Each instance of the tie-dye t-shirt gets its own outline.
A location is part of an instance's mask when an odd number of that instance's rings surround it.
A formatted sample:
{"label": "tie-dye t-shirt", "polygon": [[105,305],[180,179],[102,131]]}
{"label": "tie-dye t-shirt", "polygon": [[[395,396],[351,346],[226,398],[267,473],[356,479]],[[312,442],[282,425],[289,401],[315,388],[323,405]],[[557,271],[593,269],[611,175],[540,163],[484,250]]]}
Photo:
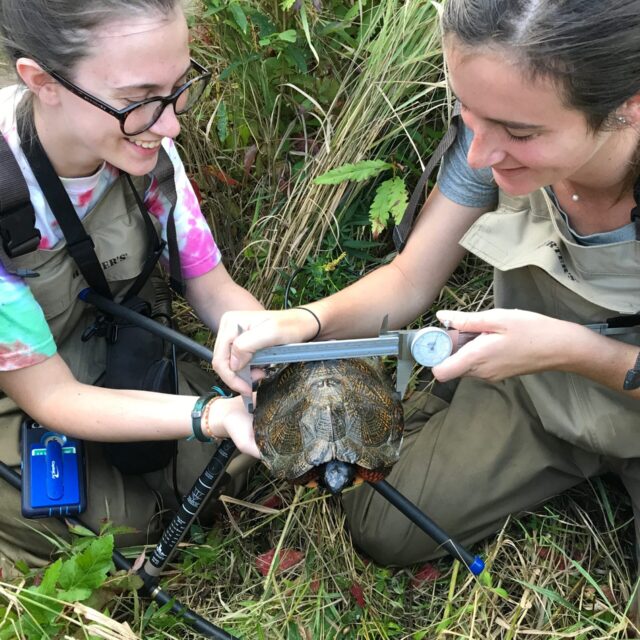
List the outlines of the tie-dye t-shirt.
{"label": "tie-dye t-shirt", "polygon": [[[8,273],[0,258],[0,371],[19,369],[45,360],[56,352],[56,346],[42,311],[30,290],[27,281]],[[207,273],[219,263],[221,257],[172,140],[165,138],[162,143],[174,166],[176,193],[178,197],[174,215],[183,277],[189,279]],[[36,217],[36,226],[41,234],[40,249],[52,249],[63,239],[63,235],[21,150],[15,122],[15,108],[24,90],[15,86],[0,90],[0,130],[15,155],[27,183]],[[117,168],[105,163],[93,176],[61,180],[80,218],[84,217],[120,174]],[[144,201],[150,213],[158,218],[162,226],[162,236],[166,241],[166,224],[169,208],[168,201],[159,190],[157,182],[153,180],[144,196]],[[168,265],[168,250],[166,249],[161,261]]]}

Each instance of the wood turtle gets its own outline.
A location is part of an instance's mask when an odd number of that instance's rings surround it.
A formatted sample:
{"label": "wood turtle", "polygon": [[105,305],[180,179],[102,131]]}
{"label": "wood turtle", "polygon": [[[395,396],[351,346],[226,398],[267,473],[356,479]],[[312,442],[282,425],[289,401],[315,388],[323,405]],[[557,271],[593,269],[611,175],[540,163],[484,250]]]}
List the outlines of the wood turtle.
{"label": "wood turtle", "polygon": [[358,479],[374,481],[382,479],[398,459],[402,441],[403,417],[401,402],[389,382],[379,362],[365,359],[346,359],[289,364],[278,373],[262,382],[258,390],[254,422],[256,441],[266,465],[276,477],[300,484],[318,484],[335,495]]}

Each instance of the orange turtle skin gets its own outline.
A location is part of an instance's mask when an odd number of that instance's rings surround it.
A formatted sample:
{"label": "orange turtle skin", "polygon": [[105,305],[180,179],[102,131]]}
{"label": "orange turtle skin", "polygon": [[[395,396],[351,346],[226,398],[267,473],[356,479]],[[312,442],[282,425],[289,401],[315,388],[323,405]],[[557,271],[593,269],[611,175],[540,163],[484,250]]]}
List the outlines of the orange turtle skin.
{"label": "orange turtle skin", "polygon": [[[360,484],[363,482],[376,482],[385,478],[393,467],[388,467],[378,470],[373,470],[367,469],[355,464],[356,472],[355,480],[353,484]],[[310,487],[317,487],[319,478],[321,474],[321,467],[315,467],[299,477],[290,481],[294,484]]]}
{"label": "orange turtle skin", "polygon": [[325,487],[327,480],[327,469],[336,467],[333,461],[344,463],[341,468],[352,467],[344,486],[360,481],[377,481],[385,477],[399,456],[404,426],[401,402],[378,362],[363,358],[289,364],[273,377],[263,381],[259,387],[254,422],[256,440],[266,465],[275,476],[299,484],[318,483]]}

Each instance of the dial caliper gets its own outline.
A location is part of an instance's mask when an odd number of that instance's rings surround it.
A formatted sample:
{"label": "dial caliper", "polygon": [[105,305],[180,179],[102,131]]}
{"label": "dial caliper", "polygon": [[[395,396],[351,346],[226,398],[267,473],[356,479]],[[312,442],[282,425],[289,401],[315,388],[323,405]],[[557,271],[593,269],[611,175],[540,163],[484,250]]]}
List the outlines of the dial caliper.
{"label": "dial caliper", "polygon": [[[388,330],[385,317],[379,336],[371,338],[334,340],[300,343],[294,343],[266,348],[256,352],[250,362],[250,366],[354,358],[392,356],[397,358],[396,389],[402,399],[406,391],[413,367],[415,363],[431,368],[442,362],[458,348],[480,334],[437,327],[428,327],[412,330]],[[250,383],[249,366],[238,373],[242,378]],[[249,399],[245,397],[247,408],[251,411]]]}

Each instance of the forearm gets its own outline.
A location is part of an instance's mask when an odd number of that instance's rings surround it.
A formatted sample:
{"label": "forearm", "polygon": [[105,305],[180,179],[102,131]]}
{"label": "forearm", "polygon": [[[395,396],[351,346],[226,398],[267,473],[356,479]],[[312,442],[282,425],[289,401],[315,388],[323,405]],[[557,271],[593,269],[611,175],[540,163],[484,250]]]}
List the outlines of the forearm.
{"label": "forearm", "polygon": [[311,308],[321,320],[323,328],[321,337],[326,339],[377,335],[384,316],[389,315],[389,328],[400,328],[406,326],[429,307],[462,259],[465,252],[459,244],[460,239],[478,217],[483,213],[484,209],[463,207],[450,201],[435,188],[427,201],[405,248],[390,264],[383,266],[349,287],[327,298],[306,306]]}
{"label": "forearm", "polygon": [[589,329],[573,324],[568,337],[567,348],[560,354],[561,360],[556,368],[577,374],[595,381],[615,391],[627,394],[631,397],[640,399],[640,389],[626,391],[622,389],[627,370],[634,368],[640,347],[624,343],[618,340],[603,336]]}
{"label": "forearm", "polygon": [[56,355],[39,364],[21,370],[0,373],[0,385],[7,395],[13,399],[19,407],[35,420],[52,430],[87,440],[108,441],[157,440],[187,437],[191,431],[190,413],[196,398],[132,390],[118,390],[95,387],[77,382],[60,356]]}
{"label": "forearm", "polygon": [[[322,340],[364,337],[378,334],[384,317],[388,316],[389,328],[401,328],[411,322],[428,307],[440,290],[443,283],[425,279],[420,289],[416,289],[397,265],[391,263],[378,269],[352,285],[327,298],[302,306],[309,307],[321,320],[322,330],[318,338]],[[301,324],[307,334],[301,339],[308,339],[318,327],[311,318],[300,316]]]}
{"label": "forearm", "polygon": [[[191,413],[196,401],[196,397],[174,395],[132,390],[119,390],[96,387],[78,382],[58,354],[41,363],[14,371],[0,372],[0,387],[32,418],[52,430],[86,440],[112,442],[180,439],[192,435]],[[244,412],[240,398],[216,400],[207,413],[207,420],[203,427],[205,433],[214,437],[228,437],[227,424],[233,424],[235,428],[242,429],[246,444],[245,450],[255,455],[255,447],[250,438],[250,418],[241,424],[243,415],[228,420],[230,412]]]}
{"label": "forearm", "polygon": [[599,383],[615,391],[640,398],[640,391],[623,391],[623,383],[627,371],[634,366],[640,347],[627,344],[601,335],[582,325],[529,311],[510,309],[493,309],[485,311],[471,313],[446,310],[438,311],[439,320],[460,331],[475,333],[477,337],[463,346],[456,352],[432,370],[435,377],[442,381],[468,375],[496,382],[510,377],[548,371],[560,371],[574,373]]}
{"label": "forearm", "polygon": [[214,332],[218,330],[221,316],[227,311],[240,310],[262,310],[263,306],[259,302],[251,293],[234,282],[225,270],[224,266],[220,264],[208,273],[188,281],[186,297],[202,322]]}
{"label": "forearm", "polygon": [[188,396],[182,396],[142,391],[106,389],[83,384],[74,380],[54,388],[42,401],[29,403],[17,402],[37,421],[53,430],[86,440],[114,442],[178,439],[187,438],[191,433],[191,414],[196,398]]}

